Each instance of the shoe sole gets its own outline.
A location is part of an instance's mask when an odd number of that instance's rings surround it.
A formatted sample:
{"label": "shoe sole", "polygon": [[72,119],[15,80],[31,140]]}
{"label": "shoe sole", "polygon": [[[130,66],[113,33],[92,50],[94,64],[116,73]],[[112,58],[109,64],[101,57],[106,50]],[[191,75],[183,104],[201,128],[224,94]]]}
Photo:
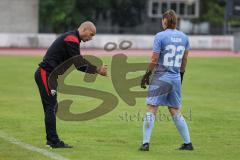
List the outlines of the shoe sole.
{"label": "shoe sole", "polygon": [[52,149],[63,148],[74,148],[72,147],[53,147],[47,144],[45,146],[48,148]]}
{"label": "shoe sole", "polygon": [[184,151],[193,151],[195,149],[179,149],[177,150]]}
{"label": "shoe sole", "polygon": [[145,150],[140,149],[137,151],[144,151],[142,152],[146,151],[149,151],[149,149]]}

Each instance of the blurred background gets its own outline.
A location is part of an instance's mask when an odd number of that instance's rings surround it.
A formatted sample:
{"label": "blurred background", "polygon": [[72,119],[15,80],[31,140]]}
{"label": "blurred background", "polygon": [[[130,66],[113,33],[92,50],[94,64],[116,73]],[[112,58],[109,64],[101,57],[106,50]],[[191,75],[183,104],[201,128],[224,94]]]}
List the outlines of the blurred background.
{"label": "blurred background", "polygon": [[236,52],[240,50],[239,34],[240,30],[240,0],[66,0],[0,0],[0,47],[4,48],[8,47],[27,48],[47,48],[58,34],[75,29],[79,26],[81,22],[88,20],[92,21],[96,24],[97,32],[96,41],[88,43],[84,46],[92,48],[98,48],[102,49],[107,42],[112,41],[119,43],[123,40],[129,40],[133,42],[132,48],[139,49],[150,49],[152,45],[153,35],[162,30],[161,25],[161,17],[164,12],[169,9],[175,10],[178,15],[179,20],[178,29],[190,35],[191,45],[193,49],[221,49],[234,51]]}
{"label": "blurred background", "polygon": [[[48,160],[52,159],[71,160],[137,160],[153,160],[157,159],[168,160],[237,160],[240,155],[239,149],[240,139],[240,47],[240,0],[0,0],[0,153],[0,160]],[[140,154],[137,149],[141,143],[142,137],[142,121],[146,111],[145,104],[145,97],[140,97],[143,92],[139,84],[132,86],[138,78],[142,78],[145,70],[138,69],[139,65],[148,64],[152,51],[151,52],[155,33],[162,31],[161,22],[162,14],[169,9],[175,10],[179,17],[178,28],[189,36],[191,49],[188,64],[183,83],[183,104],[182,113],[188,122],[192,141],[196,150],[188,153],[175,150],[182,141],[173,124],[167,108],[161,109],[156,119],[156,123],[151,140],[151,153]],[[34,73],[51,43],[62,33],[71,30],[77,29],[81,23],[87,20],[93,21],[97,28],[97,33],[91,41],[80,44],[82,55],[93,55],[102,60],[104,64],[108,65],[109,77],[95,76],[91,80],[82,72],[73,71],[66,79],[64,87],[59,87],[58,94],[58,102],[71,102],[70,112],[77,115],[78,113],[87,114],[101,104],[107,104],[99,98],[110,94],[107,102],[111,103],[112,95],[118,99],[117,107],[109,113],[88,121],[74,122],[57,119],[57,126],[61,139],[75,147],[70,150],[52,150],[45,148],[44,115],[37,87],[34,80]],[[67,86],[75,87],[80,91],[73,93],[60,91]],[[109,44],[113,47],[114,51],[107,51],[103,48]],[[132,48],[125,50],[121,50],[121,44],[130,46]],[[136,100],[136,106],[129,105]],[[124,53],[126,58],[118,54]],[[96,94],[96,96],[86,96]]]}

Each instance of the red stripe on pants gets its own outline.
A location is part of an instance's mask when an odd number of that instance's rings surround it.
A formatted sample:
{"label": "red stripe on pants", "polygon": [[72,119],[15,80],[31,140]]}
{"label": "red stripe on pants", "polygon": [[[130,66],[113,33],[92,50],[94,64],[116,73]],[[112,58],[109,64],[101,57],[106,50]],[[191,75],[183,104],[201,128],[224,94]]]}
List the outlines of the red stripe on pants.
{"label": "red stripe on pants", "polygon": [[40,68],[41,79],[42,79],[44,86],[48,95],[49,95],[49,91],[47,81],[46,71],[44,69]]}

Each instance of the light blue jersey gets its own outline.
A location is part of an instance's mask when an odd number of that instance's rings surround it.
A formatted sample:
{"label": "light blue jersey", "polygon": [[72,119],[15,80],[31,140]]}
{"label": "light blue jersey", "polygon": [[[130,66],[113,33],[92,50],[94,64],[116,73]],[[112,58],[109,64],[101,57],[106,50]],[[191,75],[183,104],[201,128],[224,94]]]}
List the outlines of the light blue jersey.
{"label": "light blue jersey", "polygon": [[184,33],[179,31],[175,29],[167,29],[167,30],[160,32],[156,34],[153,46],[153,52],[156,53],[160,54],[158,62],[156,69],[156,72],[159,72],[164,73],[164,77],[176,78],[179,77],[179,74],[183,55],[185,50],[189,50],[189,42],[188,38]]}
{"label": "light blue jersey", "polygon": [[189,50],[189,42],[188,38],[184,33],[179,31],[175,29],[167,29],[167,30],[160,32],[156,34],[153,46],[153,52],[159,54],[160,54],[156,68],[155,73],[154,71],[153,77],[149,86],[147,101],[147,105],[162,106],[166,106],[178,108],[181,107],[181,90],[180,69],[182,60],[185,50]]}

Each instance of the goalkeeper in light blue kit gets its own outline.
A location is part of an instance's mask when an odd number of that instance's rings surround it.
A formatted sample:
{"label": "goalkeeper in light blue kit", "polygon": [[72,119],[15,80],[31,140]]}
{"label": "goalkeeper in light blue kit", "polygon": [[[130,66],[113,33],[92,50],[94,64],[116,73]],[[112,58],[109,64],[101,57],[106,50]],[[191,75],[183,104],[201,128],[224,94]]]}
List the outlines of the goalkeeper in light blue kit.
{"label": "goalkeeper in light blue kit", "polygon": [[[146,84],[149,85],[148,93],[147,102],[147,111],[144,119],[143,128],[143,142],[139,149],[141,151],[149,151],[150,138],[154,124],[155,117],[159,106],[168,106],[169,111],[176,126],[184,142],[179,149],[182,150],[193,150],[193,147],[190,138],[188,127],[184,118],[180,113],[181,103],[181,84],[187,63],[187,59],[189,47],[189,41],[187,36],[183,32],[176,30],[177,20],[176,14],[173,10],[169,10],[163,14],[162,20],[162,24],[164,31],[160,32],[156,34],[153,46],[153,53],[151,58],[151,62],[148,67],[147,71],[143,77],[141,83],[141,88],[146,88]],[[149,84],[149,79],[152,73],[153,72],[152,78]]]}

